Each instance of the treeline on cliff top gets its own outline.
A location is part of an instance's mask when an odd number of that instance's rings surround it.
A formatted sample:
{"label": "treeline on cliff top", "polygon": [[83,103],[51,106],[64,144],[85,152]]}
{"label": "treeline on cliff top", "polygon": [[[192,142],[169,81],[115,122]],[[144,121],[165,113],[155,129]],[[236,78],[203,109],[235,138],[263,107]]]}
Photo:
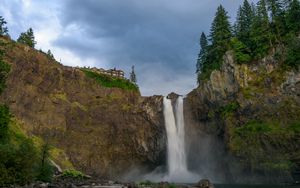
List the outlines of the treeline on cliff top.
{"label": "treeline on cliff top", "polygon": [[300,64],[300,40],[299,36],[300,28],[300,5],[299,0],[259,0],[257,4],[251,4],[246,0],[244,0],[243,4],[239,7],[234,25],[231,25],[228,14],[222,5],[218,6],[208,37],[203,31],[200,38],[200,52],[198,56],[196,67],[196,72],[198,76],[198,83],[209,78],[212,71],[220,69],[223,61],[223,56],[227,51],[232,50],[234,54],[235,61],[240,64],[253,62],[253,61],[261,59],[270,54],[273,54],[279,62],[281,62],[284,68],[295,68],[297,69]]}

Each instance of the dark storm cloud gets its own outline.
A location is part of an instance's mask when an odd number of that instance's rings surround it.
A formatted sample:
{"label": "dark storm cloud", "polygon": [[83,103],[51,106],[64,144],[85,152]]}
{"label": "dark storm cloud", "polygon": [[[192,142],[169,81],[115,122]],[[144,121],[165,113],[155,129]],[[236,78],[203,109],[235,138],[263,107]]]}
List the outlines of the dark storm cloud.
{"label": "dark storm cloud", "polygon": [[[195,66],[196,60],[199,49],[198,42],[201,31],[209,32],[210,25],[213,19],[217,6],[223,4],[232,19],[235,17],[238,5],[241,4],[242,0],[128,0],[69,0],[61,1],[13,0],[12,2],[19,3],[27,1],[36,4],[35,8],[46,9],[50,5],[55,7],[55,14],[61,26],[62,30],[58,31],[59,35],[54,41],[50,41],[53,47],[56,47],[70,51],[82,60],[89,58],[95,60],[97,66],[115,67],[123,69],[128,73],[131,66],[135,65],[138,78],[138,83],[143,94],[165,94],[169,92],[174,91],[181,93],[186,93],[196,86]],[[28,18],[20,16],[13,20],[19,20],[27,26],[25,21],[47,23],[47,19],[41,20],[43,17],[37,15],[36,9],[32,8]],[[18,12],[14,7],[6,5],[12,10]],[[10,4],[8,0],[4,0],[5,4]]]}

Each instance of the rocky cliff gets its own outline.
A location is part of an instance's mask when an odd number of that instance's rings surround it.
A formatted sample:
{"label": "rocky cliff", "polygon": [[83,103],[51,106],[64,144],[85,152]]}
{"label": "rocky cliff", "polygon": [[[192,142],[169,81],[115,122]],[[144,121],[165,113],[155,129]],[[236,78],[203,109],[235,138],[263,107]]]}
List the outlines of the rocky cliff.
{"label": "rocky cliff", "polygon": [[162,110],[162,96],[141,97],[138,91],[105,87],[86,75],[81,69],[63,66],[43,53],[31,48],[16,43],[6,39],[1,38],[6,44],[6,52],[5,61],[11,65],[11,71],[7,79],[7,87],[1,97],[1,102],[8,104],[12,113],[26,131],[29,136],[38,138],[48,142],[56,148],[52,156],[55,163],[64,168],[74,167],[90,175],[115,178],[121,175],[133,166],[140,165],[150,168],[161,164],[165,162],[166,141]]}
{"label": "rocky cliff", "polygon": [[[186,116],[191,136],[196,134],[196,136],[201,134],[210,135],[225,143],[227,152],[239,161],[241,168],[241,172],[249,175],[258,174],[267,180],[266,176],[273,180],[275,176],[278,181],[283,181],[290,180],[300,167],[300,72],[295,70],[287,70],[282,67],[280,61],[274,56],[267,57],[260,61],[240,65],[235,63],[232,53],[228,52],[224,57],[224,62],[221,69],[213,71],[209,80],[202,82],[198,88],[189,93],[186,99]],[[226,165],[234,166],[230,163]]]}

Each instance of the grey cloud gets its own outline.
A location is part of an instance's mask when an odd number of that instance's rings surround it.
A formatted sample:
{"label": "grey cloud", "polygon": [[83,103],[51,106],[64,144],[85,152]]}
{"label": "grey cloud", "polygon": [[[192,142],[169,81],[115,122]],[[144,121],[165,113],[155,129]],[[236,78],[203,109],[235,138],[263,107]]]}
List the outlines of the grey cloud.
{"label": "grey cloud", "polygon": [[[89,58],[105,60],[110,63],[110,67],[116,67],[121,68],[128,72],[131,66],[135,64],[139,83],[142,93],[147,95],[154,94],[165,94],[174,90],[184,93],[188,92],[194,87],[196,82],[195,67],[196,60],[199,48],[198,43],[201,31],[209,32],[209,28],[218,5],[223,4],[233,20],[235,18],[237,6],[244,0],[171,0],[70,0],[63,1],[55,1],[60,23],[63,28],[65,33],[53,42],[53,46],[69,50],[83,59]],[[55,2],[49,1],[35,1],[42,10]],[[40,22],[43,17],[34,18],[35,12],[32,12],[32,17],[24,19],[19,15],[17,19],[24,20],[32,19]],[[80,30],[72,29],[68,29],[75,25]],[[44,23],[48,20],[42,20]],[[7,4],[8,0],[4,0]]]}

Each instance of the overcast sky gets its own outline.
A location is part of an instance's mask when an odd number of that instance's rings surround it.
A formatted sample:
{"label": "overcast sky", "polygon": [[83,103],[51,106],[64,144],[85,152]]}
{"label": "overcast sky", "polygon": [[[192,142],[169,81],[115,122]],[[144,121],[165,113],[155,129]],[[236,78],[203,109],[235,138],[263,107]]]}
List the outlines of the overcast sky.
{"label": "overcast sky", "polygon": [[29,27],[33,27],[37,43],[36,48],[46,51],[50,49],[57,60],[61,60],[64,65],[75,66],[85,66],[123,69],[128,77],[132,65],[135,65],[138,82],[142,95],[166,94],[173,91],[182,94],[186,94],[196,87],[195,65],[199,48],[198,43],[201,31],[208,33],[217,7],[222,4],[228,12],[231,20],[235,20],[237,8],[244,0],[0,0],[0,13],[8,23],[9,32],[13,39],[17,39],[20,33],[26,31]]}

